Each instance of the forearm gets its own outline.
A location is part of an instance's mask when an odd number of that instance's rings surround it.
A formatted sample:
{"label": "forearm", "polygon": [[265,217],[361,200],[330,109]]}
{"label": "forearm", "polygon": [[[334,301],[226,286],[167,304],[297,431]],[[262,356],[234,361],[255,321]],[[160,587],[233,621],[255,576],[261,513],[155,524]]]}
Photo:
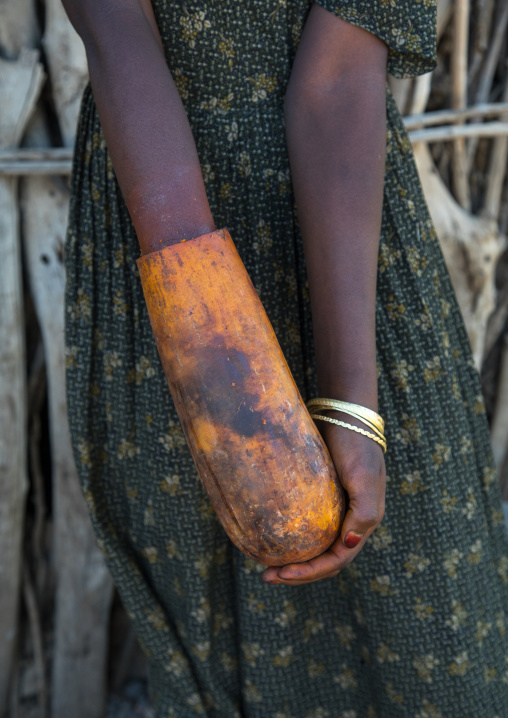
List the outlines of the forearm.
{"label": "forearm", "polygon": [[366,76],[347,69],[332,83],[316,84],[305,68],[299,68],[296,64],[286,98],[286,129],[292,176],[299,218],[304,242],[313,318],[319,391],[321,395],[338,398],[377,408],[375,316],[377,261],[382,208],[386,134],[385,125],[385,88],[382,72]]}
{"label": "forearm", "polygon": [[[143,254],[176,241],[209,232],[214,228],[194,141],[184,108],[166,63],[154,25],[136,2],[126,2],[127,8],[118,9],[119,3],[110,0],[97,10],[93,8],[77,25],[86,47],[92,88],[105,139],[120,186],[136,230]],[[97,5],[93,0],[86,7]]]}

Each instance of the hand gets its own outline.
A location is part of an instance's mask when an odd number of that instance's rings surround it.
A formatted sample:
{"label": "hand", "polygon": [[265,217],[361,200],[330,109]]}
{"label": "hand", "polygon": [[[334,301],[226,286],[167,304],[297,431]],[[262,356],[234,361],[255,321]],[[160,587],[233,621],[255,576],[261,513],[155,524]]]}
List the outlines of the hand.
{"label": "hand", "polygon": [[[338,538],[327,551],[315,558],[300,564],[292,564],[281,567],[269,567],[262,575],[263,581],[296,586],[335,576],[356,557],[364,545],[367,538],[381,522],[384,514],[386,473],[383,455],[381,447],[369,438],[347,429],[325,423],[321,430],[336,468],[338,476],[349,497],[348,509]],[[351,549],[345,544],[346,536],[350,544],[359,539],[358,543]]]}

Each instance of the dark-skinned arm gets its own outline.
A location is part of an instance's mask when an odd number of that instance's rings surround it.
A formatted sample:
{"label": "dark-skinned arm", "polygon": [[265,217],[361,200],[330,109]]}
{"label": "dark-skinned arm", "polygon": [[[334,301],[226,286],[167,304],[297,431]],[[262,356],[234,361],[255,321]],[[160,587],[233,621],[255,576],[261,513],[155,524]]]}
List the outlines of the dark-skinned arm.
{"label": "dark-skinned arm", "polygon": [[193,137],[186,114],[166,62],[152,9],[149,0],[62,0],[70,19],[85,45],[93,94],[107,145],[119,184],[133,222],[143,254],[182,240],[212,231],[215,227],[209,206]]}
{"label": "dark-skinned arm", "polygon": [[[385,53],[384,46],[375,38],[334,18],[322,9],[314,6],[304,31],[288,93],[286,113],[291,164],[309,268],[321,394],[376,407],[374,331],[362,331],[361,323],[370,315],[373,328],[372,302],[363,302],[375,292],[375,278],[366,270],[365,257],[377,254],[378,233],[362,232],[373,198],[380,202],[382,179],[376,180],[376,165],[381,166],[384,146],[375,142],[378,162],[364,161],[373,148],[367,139],[368,128],[358,131],[359,110],[353,90],[359,77],[365,81],[365,95],[377,85],[373,78],[350,66],[336,83],[334,62],[356,48],[356,57],[375,47]],[[66,11],[85,44],[95,101],[117,178],[133,221],[143,254],[214,229],[195,146],[185,112],[165,60],[149,0],[64,0]],[[322,431],[352,504],[344,525],[367,536],[382,516],[384,494],[382,451],[373,442],[350,432],[325,426]],[[296,585],[335,574],[359,552],[346,548],[340,540],[325,554],[307,564],[281,569],[276,581]],[[354,169],[358,141],[364,142],[361,162],[349,188],[342,172]],[[360,214],[347,204],[364,191]],[[306,57],[318,62],[310,74],[305,72]],[[358,313],[349,316],[346,310],[359,300]],[[385,117],[371,121],[379,133]],[[351,255],[348,241],[352,238],[359,243]],[[337,197],[344,199],[343,213],[337,211]],[[350,339],[360,343],[361,352],[349,346]],[[311,156],[321,147],[320,161]],[[366,99],[361,111],[373,108]],[[371,65],[379,70],[379,55]],[[326,44],[320,54],[318,45],[323,39]],[[362,167],[371,175],[362,180]],[[351,144],[352,153],[340,153]],[[323,261],[330,270],[322,275]],[[353,42],[351,32],[362,34]],[[378,225],[381,212],[374,211]],[[274,577],[271,568],[264,578]]]}
{"label": "dark-skinned arm", "polygon": [[[343,21],[317,5],[313,5],[299,45],[285,101],[286,131],[293,183],[305,250],[314,328],[319,395],[360,404],[377,411],[377,388],[375,326],[376,281],[385,165],[386,126],[385,89],[387,49],[383,42],[370,33]],[[380,522],[384,512],[385,471],[382,450],[375,442],[348,429],[318,422],[349,498],[349,507],[340,537],[328,551],[311,561],[282,568],[270,568],[263,575],[264,580],[296,585],[335,575],[357,555],[369,535]],[[345,545],[344,540],[349,531],[361,540],[353,550]],[[340,414],[329,414],[336,418],[363,427],[351,418]]]}

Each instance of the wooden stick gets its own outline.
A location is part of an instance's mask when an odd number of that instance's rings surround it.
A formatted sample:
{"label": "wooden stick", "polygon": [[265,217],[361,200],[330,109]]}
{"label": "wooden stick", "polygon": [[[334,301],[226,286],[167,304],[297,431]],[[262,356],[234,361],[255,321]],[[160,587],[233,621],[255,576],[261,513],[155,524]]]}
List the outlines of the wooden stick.
{"label": "wooden stick", "polygon": [[[495,139],[490,149],[489,167],[487,173],[487,182],[482,213],[483,215],[497,220],[499,218],[504,180],[506,173],[508,154],[508,136],[503,136]],[[503,99],[505,103],[508,101],[508,72],[505,79],[505,85],[503,95]],[[508,112],[499,119],[508,122]]]}
{"label": "wooden stick", "polygon": [[0,175],[9,176],[19,176],[43,174],[69,175],[71,173],[73,152],[72,148],[56,147],[52,148],[18,148],[3,150],[0,151]]}
{"label": "wooden stick", "polygon": [[[485,103],[471,106],[462,109],[450,110],[449,109],[410,115],[403,118],[405,126],[408,131],[436,125],[443,125],[451,123],[457,123],[463,120],[479,117],[485,118],[500,115],[508,111],[508,102],[501,102],[497,103]],[[3,159],[3,153],[0,151],[0,164]]]}
{"label": "wooden stick", "polygon": [[71,175],[72,165],[71,161],[61,160],[62,161],[47,159],[49,160],[29,161],[6,161],[0,160],[0,175],[7,176],[52,175]]}
{"label": "wooden stick", "polygon": [[474,98],[476,103],[484,102],[487,100],[496,68],[499,61],[501,52],[505,39],[505,35],[508,24],[508,3],[501,3],[502,10],[499,19],[494,25],[494,33],[490,45],[485,64],[481,73],[477,91]]}
{"label": "wooden stick", "polygon": [[[452,108],[457,109],[464,109],[467,104],[467,68],[468,46],[469,14],[469,0],[456,0],[454,19],[454,43],[451,58],[452,88]],[[461,136],[454,141],[452,163],[452,175],[454,191],[458,201],[465,209],[470,210],[471,201],[468,177],[465,138]]]}
{"label": "wooden stick", "polygon": [[486,358],[503,332],[508,316],[508,284],[505,283],[499,290],[496,297],[496,306],[494,311],[488,319],[484,350],[484,360]]}
{"label": "wooden stick", "polygon": [[421,142],[431,143],[452,140],[457,138],[480,137],[500,137],[508,134],[508,122],[492,122],[484,124],[480,123],[460,126],[454,126],[440,127],[418,130],[409,132],[409,137],[412,143]]}
{"label": "wooden stick", "polygon": [[73,151],[72,147],[48,147],[46,148],[10,148],[0,150],[0,161],[29,161],[52,160],[72,160]]}
{"label": "wooden stick", "polygon": [[41,620],[34,589],[28,569],[25,563],[23,570],[23,597],[29,621],[31,635],[34,655],[34,663],[37,674],[37,691],[39,699],[39,707],[38,716],[41,718],[46,718],[48,701],[48,688],[46,678]]}
{"label": "wooden stick", "polygon": [[389,74],[388,79],[389,88],[401,114],[404,114],[409,111],[408,104],[408,100],[411,94],[414,80],[411,78],[395,78]]}
{"label": "wooden stick", "polygon": [[[475,102],[479,103],[487,101],[492,84],[496,68],[498,64],[505,39],[505,35],[508,24],[508,2],[504,1],[499,19],[494,24],[494,32],[486,60],[480,75],[478,86],[475,97]],[[472,167],[476,152],[478,142],[475,138],[469,145],[467,153],[467,157],[468,167]]]}
{"label": "wooden stick", "polygon": [[43,344],[39,341],[30,369],[27,394],[28,398],[29,454],[29,461],[31,484],[31,489],[33,496],[34,514],[31,539],[31,560],[34,567],[34,574],[35,592],[40,593],[43,587],[48,564],[44,559],[44,533],[46,517],[46,504],[44,486],[44,478],[41,466],[40,453],[41,427],[41,414],[47,386],[45,360]]}
{"label": "wooden stick", "polygon": [[495,6],[495,0],[477,0],[475,10],[475,23],[473,29],[473,38],[472,45],[470,49],[470,58],[468,76],[468,83],[470,88],[476,84],[477,77],[488,49],[492,22]]}
{"label": "wooden stick", "polygon": [[430,95],[431,89],[432,73],[427,73],[416,78],[414,82],[413,90],[410,107],[410,115],[414,115],[418,113],[423,113],[427,105]]}
{"label": "wooden stick", "polygon": [[454,40],[453,51],[451,56],[452,102],[452,107],[455,109],[464,108],[467,103],[467,67],[468,45],[469,4],[469,0],[455,0],[454,27]]}

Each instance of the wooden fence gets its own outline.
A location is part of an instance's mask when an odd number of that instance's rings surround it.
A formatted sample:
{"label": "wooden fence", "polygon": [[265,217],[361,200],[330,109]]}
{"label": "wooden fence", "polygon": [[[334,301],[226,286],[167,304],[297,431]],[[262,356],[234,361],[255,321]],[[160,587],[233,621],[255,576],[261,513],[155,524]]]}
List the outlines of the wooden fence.
{"label": "wooden fence", "polygon": [[[134,637],[115,599],[112,584],[94,541],[76,477],[68,433],[64,379],[64,238],[69,195],[68,180],[79,99],[87,77],[84,50],[68,23],[58,0],[20,0],[0,3],[0,366],[0,716],[44,718],[100,718],[108,691],[128,677],[136,652]],[[452,277],[483,383],[491,424],[492,441],[504,495],[508,499],[508,254],[505,250],[508,227],[508,32],[508,3],[504,0],[439,0],[439,65],[433,76],[390,83],[409,130],[426,195]]]}

